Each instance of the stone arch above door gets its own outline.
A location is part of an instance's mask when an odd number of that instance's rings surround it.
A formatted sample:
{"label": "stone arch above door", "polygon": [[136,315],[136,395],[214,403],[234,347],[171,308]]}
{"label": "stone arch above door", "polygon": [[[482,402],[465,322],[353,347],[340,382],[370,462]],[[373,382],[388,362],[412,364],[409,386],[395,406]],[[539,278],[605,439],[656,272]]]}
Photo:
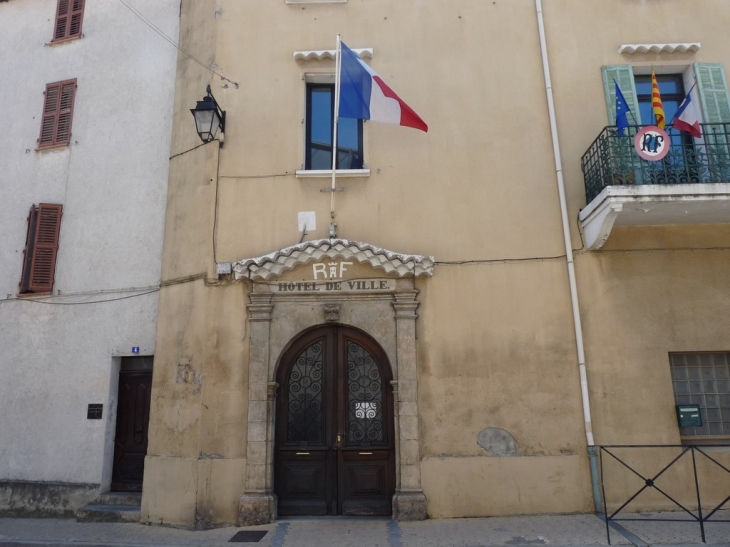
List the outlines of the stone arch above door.
{"label": "stone arch above door", "polygon": [[395,274],[399,277],[433,276],[434,257],[397,253],[367,243],[342,239],[321,239],[300,243],[260,257],[245,259],[235,262],[232,266],[236,279],[247,278],[253,280],[267,281],[278,277],[284,272],[315,261],[340,259],[355,260],[360,263],[367,263],[376,269],[381,269],[387,274]]}
{"label": "stone arch above door", "polygon": [[275,398],[277,394],[276,371],[277,362],[290,343],[301,333],[317,325],[336,323],[357,328],[369,334],[385,351],[392,367],[396,452],[396,492],[393,498],[393,514],[396,519],[413,520],[426,518],[426,499],[421,489],[418,414],[416,348],[416,310],[419,304],[414,278],[433,275],[434,257],[396,253],[362,242],[335,239],[306,242],[259,257],[241,260],[233,264],[236,279],[248,279],[253,283],[248,305],[250,338],[248,436],[245,490],[240,503],[240,525],[266,524],[276,517],[276,501],[273,489],[273,470]]}

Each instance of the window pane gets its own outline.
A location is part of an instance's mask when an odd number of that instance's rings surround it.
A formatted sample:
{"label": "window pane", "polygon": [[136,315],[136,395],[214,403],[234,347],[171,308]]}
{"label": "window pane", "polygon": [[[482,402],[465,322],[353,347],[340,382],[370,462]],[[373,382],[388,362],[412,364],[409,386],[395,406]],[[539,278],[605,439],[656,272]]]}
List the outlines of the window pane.
{"label": "window pane", "polygon": [[709,426],[709,434],[712,435],[722,435],[723,433],[723,427],[721,423],[710,423]]}
{"label": "window pane", "polygon": [[686,368],[682,366],[673,366],[672,369],[672,375],[673,379],[678,380],[683,380],[687,379],[687,375]]}
{"label": "window pane", "polygon": [[360,128],[361,124],[360,120],[349,118],[340,118],[338,126],[338,168],[343,169],[358,169],[362,167],[362,163],[360,145]]}
{"label": "window pane", "polygon": [[652,86],[650,78],[648,79],[644,78],[636,77],[635,82],[636,91],[637,95],[651,95],[652,91]]}
{"label": "window pane", "polygon": [[309,127],[308,142],[308,153],[310,161],[309,169],[320,170],[332,169],[332,89],[327,87],[310,87],[310,108],[308,122]]}
{"label": "window pane", "polygon": [[669,358],[675,398],[675,404],[697,404],[700,408],[700,413],[703,425],[699,427],[680,427],[680,435],[730,435],[730,379],[728,379],[728,357],[730,353],[698,353],[671,354]]}
{"label": "window pane", "polygon": [[311,135],[312,141],[319,144],[331,146],[332,142],[331,132],[332,124],[332,98],[330,89],[323,89],[313,88],[311,96]]}
{"label": "window pane", "polygon": [[[312,84],[307,86],[307,118],[306,169],[317,170],[328,170],[332,168],[332,139],[334,127],[333,113],[334,109],[333,101],[334,91],[334,85]],[[363,165],[362,148],[362,120],[344,118],[338,121],[338,138],[337,169],[361,169]]]}

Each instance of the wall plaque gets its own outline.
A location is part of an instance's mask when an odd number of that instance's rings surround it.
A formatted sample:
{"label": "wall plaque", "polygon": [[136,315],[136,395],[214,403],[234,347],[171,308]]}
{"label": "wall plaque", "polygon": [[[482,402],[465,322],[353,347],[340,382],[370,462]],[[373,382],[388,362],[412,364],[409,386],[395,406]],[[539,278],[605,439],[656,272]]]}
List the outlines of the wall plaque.
{"label": "wall plaque", "polygon": [[356,279],[348,280],[314,281],[281,282],[272,284],[272,292],[277,293],[310,293],[314,294],[369,293],[394,291],[396,287],[396,279],[389,279],[375,278],[373,279]]}

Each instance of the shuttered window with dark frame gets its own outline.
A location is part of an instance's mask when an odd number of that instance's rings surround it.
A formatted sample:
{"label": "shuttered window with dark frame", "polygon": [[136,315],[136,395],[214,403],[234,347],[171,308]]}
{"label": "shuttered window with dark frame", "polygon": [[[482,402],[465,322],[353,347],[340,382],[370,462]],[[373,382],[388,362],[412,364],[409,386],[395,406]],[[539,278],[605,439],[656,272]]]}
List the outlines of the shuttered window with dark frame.
{"label": "shuttered window with dark frame", "polygon": [[62,215],[62,204],[41,204],[31,207],[28,218],[28,228],[24,253],[24,259],[19,294],[48,293],[53,291],[54,278],[60,231],[60,223]]}
{"label": "shuttered window with dark frame", "polygon": [[54,28],[54,36],[52,42],[55,42],[80,37],[81,33],[84,9],[85,5],[85,0],[58,0],[57,10]]}
{"label": "shuttered window with dark frame", "polygon": [[38,149],[67,145],[70,141],[76,86],[76,79],[47,84],[45,93],[41,130]]}

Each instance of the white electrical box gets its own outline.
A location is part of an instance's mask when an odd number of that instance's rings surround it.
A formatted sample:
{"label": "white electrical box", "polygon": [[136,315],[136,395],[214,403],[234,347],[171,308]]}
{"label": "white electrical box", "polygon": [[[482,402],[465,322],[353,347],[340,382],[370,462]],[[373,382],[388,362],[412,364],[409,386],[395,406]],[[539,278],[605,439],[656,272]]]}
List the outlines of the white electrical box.
{"label": "white electrical box", "polygon": [[310,232],[316,230],[316,213],[313,211],[306,212],[298,212],[298,230],[301,234],[304,231]]}

